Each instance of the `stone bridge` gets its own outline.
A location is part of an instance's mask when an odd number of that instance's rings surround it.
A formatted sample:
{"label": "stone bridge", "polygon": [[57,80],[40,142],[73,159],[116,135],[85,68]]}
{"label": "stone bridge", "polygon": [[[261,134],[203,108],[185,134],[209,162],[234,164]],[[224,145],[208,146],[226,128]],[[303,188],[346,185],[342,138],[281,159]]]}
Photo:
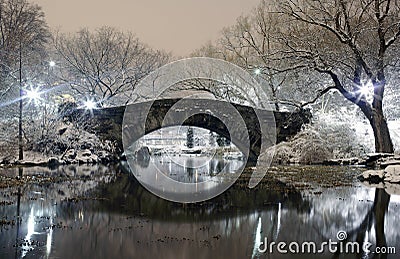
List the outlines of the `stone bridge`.
{"label": "stone bridge", "polygon": [[[262,110],[247,106],[217,100],[203,99],[185,99],[178,98],[174,99],[162,99],[154,101],[131,104],[127,106],[113,107],[93,110],[88,129],[92,132],[97,134],[100,138],[115,141],[118,145],[119,151],[122,151],[122,142],[127,140],[132,143],[144,135],[150,133],[163,127],[184,125],[185,126],[195,126],[210,130],[221,135],[230,140],[241,150],[245,150],[242,139],[247,135],[250,142],[250,148],[248,154],[248,161],[256,161],[260,153],[261,143],[261,131],[259,120],[260,119],[270,127],[276,127],[276,142],[278,143],[299,132],[302,126],[310,121],[311,115],[308,110],[298,110],[291,112],[274,112]],[[208,111],[205,107],[224,110],[227,104],[231,107],[233,107],[243,120],[245,127],[240,127],[238,121],[228,115],[224,122],[220,120],[221,116],[215,116]],[[165,119],[171,112],[181,114],[183,118],[187,118],[181,123],[175,123]],[[125,127],[122,131],[122,124],[124,120],[125,115]],[[139,121],[144,121],[143,126],[139,125]],[[227,124],[230,124],[231,132],[229,132]],[[79,113],[89,113],[86,111],[80,110]],[[179,102],[180,105],[175,105]]]}

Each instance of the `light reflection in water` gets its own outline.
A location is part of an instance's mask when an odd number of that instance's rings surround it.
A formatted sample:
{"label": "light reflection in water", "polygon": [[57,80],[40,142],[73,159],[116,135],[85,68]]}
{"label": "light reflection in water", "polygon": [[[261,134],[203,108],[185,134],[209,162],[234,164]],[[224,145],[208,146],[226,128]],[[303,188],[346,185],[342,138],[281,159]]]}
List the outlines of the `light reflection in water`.
{"label": "light reflection in water", "polygon": [[[223,173],[234,173],[239,170],[243,165],[243,161],[218,159],[211,159],[208,157],[192,157],[188,156],[176,157],[162,157],[153,156],[147,167],[139,167],[134,166],[133,170],[141,177],[146,174],[146,171],[156,170],[168,177],[179,182],[190,183],[199,183],[211,180],[213,177]],[[158,180],[158,176],[156,176],[156,180]]]}
{"label": "light reflection in water", "polygon": [[277,220],[277,227],[276,227],[277,229],[275,237],[275,239],[277,239],[280,231],[281,225],[281,204],[279,201],[278,205]]}
{"label": "light reflection in water", "polygon": [[259,217],[255,235],[254,246],[252,256],[252,258],[254,258],[259,254],[259,250],[262,240],[261,234],[262,224],[261,217]]}
{"label": "light reflection in water", "polygon": [[[303,196],[296,192],[277,191],[268,186],[250,191],[241,187],[233,188],[211,202],[198,206],[189,207],[158,199],[143,189],[129,175],[120,175],[111,177],[111,182],[97,187],[103,180],[94,183],[87,180],[76,180],[59,183],[52,183],[48,186],[29,185],[21,199],[21,232],[27,241],[40,241],[28,249],[20,248],[18,256],[62,258],[113,257],[118,258],[129,257],[146,258],[159,256],[161,252],[164,258],[220,258],[224,257],[241,258],[258,257],[256,249],[266,236],[271,241],[308,240],[322,242],[329,238],[334,239],[338,230],[347,230],[349,235],[353,237],[359,236],[375,244],[378,235],[382,235],[373,216],[378,212],[384,212],[386,229],[383,234],[388,244],[400,249],[400,233],[395,227],[399,220],[400,208],[396,202],[389,205],[387,214],[375,196],[371,197],[371,189],[359,185],[352,187],[324,189],[321,195]],[[15,243],[15,227],[3,228],[0,239],[0,258],[9,258],[14,256],[14,249],[11,244]],[[107,198],[100,201],[86,200],[79,202],[62,201],[69,197],[81,196],[90,188],[95,188],[96,197]],[[9,215],[16,215],[16,206],[0,206],[0,216]],[[363,228],[363,220],[371,217],[370,226]],[[53,228],[49,226],[61,223],[69,228]],[[10,191],[0,190],[0,197],[5,198]],[[342,256],[359,259],[362,255]],[[307,255],[300,255],[296,258],[308,258]],[[101,174],[97,172],[93,177],[97,177]],[[398,197],[391,196],[395,202]],[[376,205],[375,214],[371,212]],[[332,254],[322,257],[331,258]],[[30,201],[32,197],[39,198]],[[40,232],[43,228],[47,232]],[[43,215],[46,219],[40,220]]]}
{"label": "light reflection in water", "polygon": [[[52,240],[53,233],[53,229],[54,228],[50,227],[49,226],[47,234],[46,247],[46,254],[48,258],[51,252]],[[54,225],[53,224],[53,217],[51,217],[50,220],[50,226]]]}
{"label": "light reflection in water", "polygon": [[34,228],[35,230],[35,224],[34,211],[33,206],[30,211],[30,212],[27,223],[27,233],[24,239],[24,241],[28,243],[28,245],[26,246],[24,245],[22,253],[22,258],[25,257],[28,250],[32,249],[32,247],[30,244],[32,235],[35,234]]}

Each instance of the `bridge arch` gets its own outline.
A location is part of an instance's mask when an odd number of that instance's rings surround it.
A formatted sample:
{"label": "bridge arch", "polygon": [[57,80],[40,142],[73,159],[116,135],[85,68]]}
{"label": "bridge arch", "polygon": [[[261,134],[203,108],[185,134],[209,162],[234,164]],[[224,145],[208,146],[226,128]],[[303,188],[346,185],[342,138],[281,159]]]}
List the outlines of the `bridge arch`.
{"label": "bridge arch", "polygon": [[[143,136],[162,128],[174,126],[194,126],[209,130],[218,134],[228,139],[237,146],[244,155],[248,161],[257,161],[261,147],[261,131],[256,114],[250,115],[248,110],[246,114],[241,114],[237,108],[231,104],[221,101],[205,99],[164,99],[158,101],[131,105],[124,115],[124,125],[122,130],[123,136],[123,143],[125,148],[129,147]],[[217,115],[210,112],[206,107],[213,107],[213,110],[222,111]],[[231,107],[231,111],[227,112],[227,103]],[[272,123],[275,128],[274,118],[270,118]],[[146,111],[140,111],[143,107]]]}
{"label": "bridge arch", "polygon": [[[161,117],[157,124],[152,123],[151,127],[146,128],[145,134],[142,137],[157,131],[158,130],[167,128],[171,127],[184,126],[188,126],[195,127],[203,129],[208,130],[221,136],[231,141],[246,157],[250,161],[256,161],[258,157],[259,153],[254,149],[250,149],[238,138],[229,134],[229,131],[226,126],[221,120],[214,116],[207,114],[198,114],[191,116],[181,124],[166,124],[162,125]],[[135,138],[130,138],[132,143],[137,141],[140,139]],[[260,150],[259,146],[256,150]]]}
{"label": "bridge arch", "polygon": [[[257,115],[261,114],[261,118],[272,127],[276,127],[276,142],[284,141],[289,137],[293,136],[301,130],[302,126],[310,121],[311,115],[309,111],[305,110],[298,110],[291,112],[266,112],[263,118],[263,110],[254,111],[257,109],[251,107],[237,104],[232,104],[241,115],[245,122],[251,145],[250,144],[249,160],[256,161],[260,151],[259,142],[261,138]],[[123,148],[122,149],[123,135],[127,137],[135,131],[135,127],[122,128],[124,116],[126,112],[126,106],[113,107],[93,110],[92,115],[82,109],[76,111],[76,116],[71,116],[71,120],[74,118],[82,118],[88,121],[86,129],[98,135],[101,139],[113,141],[117,143],[118,149],[122,154]],[[131,116],[147,116],[146,125],[149,125],[146,130],[146,134],[161,128],[161,119],[175,103],[181,99],[163,99],[147,102],[147,105],[152,102],[150,114],[141,114],[143,103],[131,104]],[[209,114],[204,114],[201,118],[197,117],[190,118],[180,125],[202,127],[217,133],[229,139],[240,149],[241,149],[237,143],[238,141],[234,139],[232,140],[220,123],[215,122],[215,126],[200,125],[207,124]],[[206,102],[214,101],[215,102],[222,102],[224,101],[206,100]],[[270,119],[272,113],[276,120]],[[151,126],[152,123],[157,126]],[[143,134],[137,138],[138,140]],[[276,143],[269,143],[271,145]]]}

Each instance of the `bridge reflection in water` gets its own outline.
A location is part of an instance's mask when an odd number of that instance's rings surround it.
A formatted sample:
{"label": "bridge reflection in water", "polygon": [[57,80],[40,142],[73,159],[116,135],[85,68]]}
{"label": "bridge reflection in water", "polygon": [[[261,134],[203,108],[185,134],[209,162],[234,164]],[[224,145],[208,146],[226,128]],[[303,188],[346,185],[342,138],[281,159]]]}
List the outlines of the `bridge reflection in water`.
{"label": "bridge reflection in water", "polygon": [[[166,201],[156,197],[141,187],[131,175],[122,172],[120,168],[104,167],[80,167],[68,166],[52,170],[40,168],[23,168],[23,175],[39,175],[45,173],[47,176],[69,174],[69,181],[50,182],[39,184],[26,184],[20,187],[0,189],[1,202],[12,204],[0,206],[0,215],[9,219],[16,219],[16,215],[20,216],[19,227],[2,225],[0,239],[0,258],[20,257],[24,254],[28,257],[106,258],[155,258],[161,256],[165,258],[246,258],[264,256],[257,253],[256,248],[265,237],[272,241],[313,241],[319,244],[330,239],[335,240],[337,231],[343,230],[348,233],[349,241],[359,241],[368,240],[374,244],[393,246],[400,252],[400,234],[397,227],[400,211],[400,197],[395,195],[389,197],[383,189],[377,190],[363,186],[356,182],[351,186],[335,188],[322,188],[322,194],[305,194],[277,180],[269,179],[252,190],[244,188],[240,180],[225,193],[209,201],[192,205],[184,205]],[[349,254],[334,255],[327,253],[314,257],[323,258],[360,258],[364,256],[373,257],[377,255]],[[270,258],[310,258],[309,254],[289,255],[275,255]],[[13,177],[18,176],[18,171],[11,169],[1,169],[1,175]],[[349,174],[346,168],[341,168],[343,176]],[[329,168],[318,168],[316,173],[321,173]],[[395,254],[387,258],[397,258]],[[72,200],[73,197],[85,197]],[[25,241],[25,237],[29,237],[29,242]],[[280,170],[291,170],[289,167]]]}
{"label": "bridge reflection in water", "polygon": [[181,155],[183,156],[176,156],[172,157],[166,156],[153,156],[148,160],[138,160],[136,164],[133,164],[132,170],[136,170],[139,175],[145,175],[152,171],[156,170],[174,180],[183,183],[199,183],[209,181],[215,175],[225,172],[233,174],[238,171],[241,172],[244,162],[239,160],[226,160],[222,158],[214,158],[210,159],[209,157],[201,156],[196,156],[196,157]]}

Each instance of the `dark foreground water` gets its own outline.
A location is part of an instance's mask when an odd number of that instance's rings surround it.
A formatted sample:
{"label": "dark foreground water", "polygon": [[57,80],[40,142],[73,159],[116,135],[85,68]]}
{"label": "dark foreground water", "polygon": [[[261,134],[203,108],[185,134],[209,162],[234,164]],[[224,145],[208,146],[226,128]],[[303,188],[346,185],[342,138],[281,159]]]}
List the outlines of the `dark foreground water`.
{"label": "dark foreground water", "polygon": [[[87,166],[66,166],[51,170],[46,168],[0,169],[2,180],[0,191],[0,258],[220,258],[400,258],[400,198],[396,195],[388,195],[385,190],[365,187],[354,178],[362,169],[342,167],[295,167],[273,168],[263,183],[251,190],[246,187],[246,178],[242,179],[226,192],[213,200],[197,204],[179,204],[159,199],[141,187],[134,178],[119,167]],[[395,252],[399,254],[375,254],[375,246],[386,247],[389,253]],[[286,246],[281,245],[281,252],[270,242],[285,242]],[[371,243],[368,254],[362,250],[362,244]],[[359,254],[350,248],[360,244]],[[338,233],[343,242],[336,245]],[[266,240],[268,251],[262,252]],[[289,249],[300,253],[283,253]],[[395,192],[393,185],[387,192]],[[144,174],[147,167],[141,166]],[[16,180],[16,176],[22,176],[21,180]],[[316,247],[313,252],[313,243]]]}

